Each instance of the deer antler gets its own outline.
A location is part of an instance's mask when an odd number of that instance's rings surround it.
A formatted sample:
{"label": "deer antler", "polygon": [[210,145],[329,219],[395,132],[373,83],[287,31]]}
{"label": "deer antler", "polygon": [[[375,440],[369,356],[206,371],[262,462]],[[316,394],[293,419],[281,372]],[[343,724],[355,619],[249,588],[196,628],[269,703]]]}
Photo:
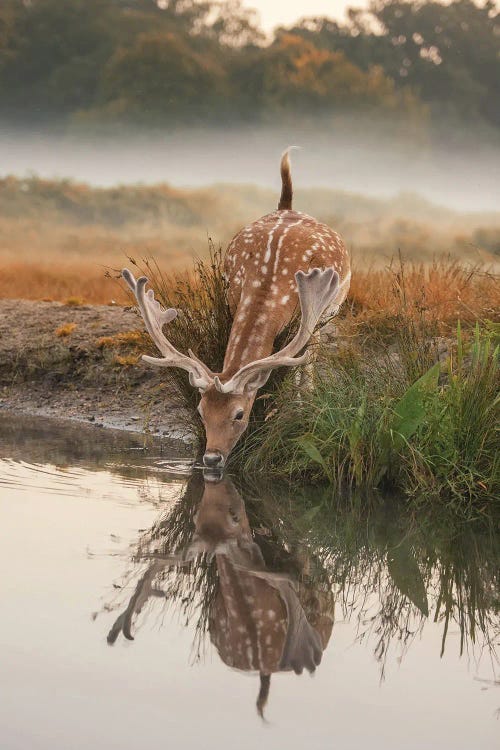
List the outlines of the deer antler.
{"label": "deer antler", "polygon": [[147,276],[140,277],[137,281],[133,275],[128,269],[124,269],[121,274],[135,296],[147,330],[155,344],[163,355],[163,358],[159,358],[143,355],[144,360],[153,365],[164,367],[178,367],[188,372],[191,385],[202,391],[206,390],[213,382],[214,375],[203,363],[190,352],[190,356],[185,355],[178,351],[168,340],[162,330],[164,325],[172,321],[177,316],[177,312],[174,308],[163,309],[155,298],[152,288],[145,293],[145,287],[148,281]]}
{"label": "deer antler", "polygon": [[150,597],[154,596],[161,597],[166,597],[165,593],[161,591],[153,589],[152,582],[156,575],[165,565],[157,562],[150,566],[138,582],[134,592],[125,611],[121,613],[114,623],[108,634],[107,639],[108,644],[113,645],[121,631],[127,640],[134,640],[132,633],[132,618],[134,614],[138,614]]}
{"label": "deer antler", "polygon": [[294,275],[297,283],[301,310],[301,320],[299,328],[294,338],[282,350],[262,359],[250,363],[241,368],[227,383],[222,383],[218,377],[214,376],[214,384],[217,390],[223,393],[242,393],[247,390],[255,390],[264,385],[273,369],[280,366],[296,366],[304,363],[307,358],[307,353],[297,356],[308,342],[314,330],[324,311],[333,304],[339,290],[339,274],[331,267],[323,271],[318,268],[314,268],[307,274],[300,270]]}
{"label": "deer antler", "polygon": [[146,556],[154,561],[139,580],[126,608],[116,619],[108,634],[107,639],[108,644],[113,645],[121,632],[129,640],[134,640],[132,633],[132,622],[134,615],[138,615],[151,597],[167,598],[168,594],[164,591],[153,586],[153,582],[157,574],[166,568],[187,566],[193,560],[203,551],[198,545],[192,543],[188,547],[177,554],[166,555],[152,554]]}

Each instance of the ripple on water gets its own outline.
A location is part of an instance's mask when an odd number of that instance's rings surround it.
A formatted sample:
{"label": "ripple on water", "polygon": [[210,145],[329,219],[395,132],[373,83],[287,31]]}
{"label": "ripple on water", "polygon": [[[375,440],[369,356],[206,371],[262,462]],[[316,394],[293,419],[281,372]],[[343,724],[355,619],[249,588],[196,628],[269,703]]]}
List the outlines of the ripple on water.
{"label": "ripple on water", "polygon": [[126,504],[145,499],[145,479],[139,470],[148,470],[147,487],[150,500],[161,491],[163,501],[176,500],[184,484],[182,478],[188,474],[188,465],[159,466],[157,470],[152,462],[147,468],[140,465],[109,463],[99,472],[80,467],[63,467],[47,464],[39,464],[11,458],[0,459],[0,489],[3,496],[8,491],[35,494],[43,497],[58,495],[68,497],[96,497]]}

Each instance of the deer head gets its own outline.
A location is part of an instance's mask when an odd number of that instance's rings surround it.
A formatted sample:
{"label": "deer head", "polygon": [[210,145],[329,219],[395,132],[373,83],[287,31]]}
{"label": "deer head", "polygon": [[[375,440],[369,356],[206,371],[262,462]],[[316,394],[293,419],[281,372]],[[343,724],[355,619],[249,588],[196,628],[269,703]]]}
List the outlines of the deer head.
{"label": "deer head", "polygon": [[273,369],[282,366],[290,367],[302,364],[307,360],[307,354],[301,354],[323,313],[337,297],[339,285],[339,274],[331,268],[324,270],[315,268],[308,272],[298,271],[295,275],[301,312],[301,321],[296,335],[281,351],[247,363],[230,376],[223,373],[215,374],[189,350],[187,355],[180,352],[173,346],[163,332],[163,327],[175,319],[177,312],[173,309],[163,309],[155,298],[153,290],[146,291],[147,277],[141,277],[137,281],[128,269],[123,270],[122,275],[135,296],[147,330],[163,357],[142,356],[144,360],[150,364],[161,367],[178,367],[187,371],[191,385],[198,390],[201,396],[198,408],[206,432],[206,446],[203,460],[207,467],[221,469],[235,445],[247,427],[251,410],[258,389],[265,385]]}

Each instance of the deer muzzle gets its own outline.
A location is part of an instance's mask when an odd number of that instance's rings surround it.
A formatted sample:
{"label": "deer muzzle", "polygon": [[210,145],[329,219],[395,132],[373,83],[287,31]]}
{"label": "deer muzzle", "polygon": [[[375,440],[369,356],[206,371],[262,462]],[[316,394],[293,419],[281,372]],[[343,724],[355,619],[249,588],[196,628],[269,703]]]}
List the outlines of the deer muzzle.
{"label": "deer muzzle", "polygon": [[203,457],[203,462],[206,467],[212,469],[222,469],[224,465],[225,461],[224,457],[220,451],[216,450],[214,451],[206,451]]}

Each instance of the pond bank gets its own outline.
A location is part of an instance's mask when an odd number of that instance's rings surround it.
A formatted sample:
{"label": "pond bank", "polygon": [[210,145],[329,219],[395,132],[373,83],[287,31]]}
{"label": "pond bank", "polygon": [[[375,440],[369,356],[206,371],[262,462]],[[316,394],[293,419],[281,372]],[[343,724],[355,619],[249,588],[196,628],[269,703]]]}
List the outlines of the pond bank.
{"label": "pond bank", "polygon": [[142,364],[132,349],[143,327],[133,310],[117,306],[83,305],[72,299],[70,304],[21,300],[0,300],[0,408],[13,412],[85,422],[101,427],[156,434],[189,441],[189,435],[178,427],[183,411],[167,393],[160,373]]}

